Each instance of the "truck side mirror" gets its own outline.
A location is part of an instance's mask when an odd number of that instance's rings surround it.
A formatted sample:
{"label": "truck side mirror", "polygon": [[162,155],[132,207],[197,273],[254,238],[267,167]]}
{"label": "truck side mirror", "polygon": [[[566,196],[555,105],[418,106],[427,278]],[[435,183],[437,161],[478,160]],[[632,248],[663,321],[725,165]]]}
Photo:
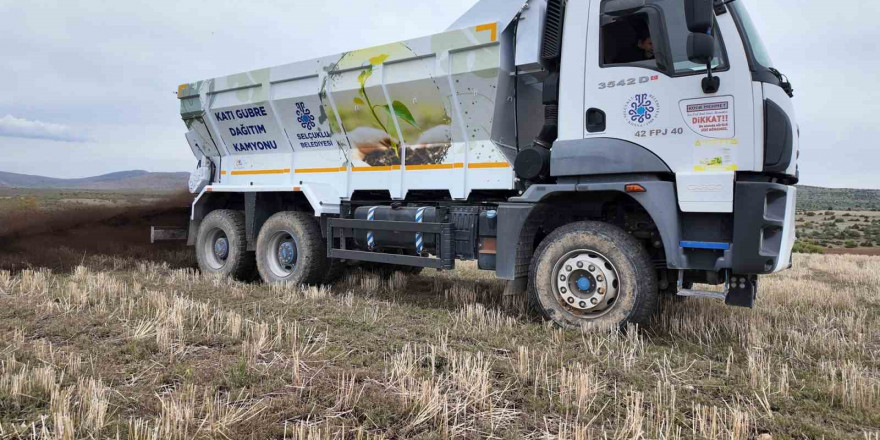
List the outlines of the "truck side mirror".
{"label": "truck side mirror", "polygon": [[715,41],[711,34],[703,33],[692,33],[688,36],[687,47],[687,52],[689,60],[695,63],[703,65],[709,65],[714,57]]}
{"label": "truck side mirror", "polygon": [[705,93],[716,93],[720,86],[720,79],[713,76],[711,62],[714,57],[715,42],[711,32],[714,20],[714,0],[684,0],[685,16],[688,29],[691,33],[688,38],[687,49],[689,60],[695,63],[707,65],[708,76],[703,81],[702,85]]}
{"label": "truck side mirror", "polygon": [[703,64],[707,66],[707,78],[703,78],[702,85],[703,91],[708,94],[715,93],[720,89],[720,78],[712,75],[712,63],[715,53],[715,39],[711,34],[705,33],[692,33],[688,36],[687,47],[687,51],[689,60],[698,64]]}
{"label": "truck side mirror", "polygon": [[714,9],[713,0],[684,0],[686,21],[688,28],[692,33],[705,34],[709,32],[712,27],[714,14]]}

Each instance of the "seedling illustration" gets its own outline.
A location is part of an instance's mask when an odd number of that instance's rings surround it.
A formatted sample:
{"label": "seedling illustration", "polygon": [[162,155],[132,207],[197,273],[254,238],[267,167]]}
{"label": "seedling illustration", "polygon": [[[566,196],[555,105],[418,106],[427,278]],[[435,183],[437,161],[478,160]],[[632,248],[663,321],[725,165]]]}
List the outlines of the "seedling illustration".
{"label": "seedling illustration", "polygon": [[[390,106],[386,104],[373,104],[365,89],[367,81],[373,74],[373,66],[380,65],[390,56],[386,54],[382,54],[369,59],[370,65],[358,75],[358,80],[360,85],[359,96],[354,98],[354,104],[360,106],[366,106],[377,123],[383,130],[390,135],[392,147],[398,157],[400,156],[398,140],[398,132],[390,130],[394,127],[392,117],[392,113],[399,119],[409,124],[417,129],[420,129],[411,112],[405,104],[395,99]],[[384,124],[376,112],[377,108],[384,109],[387,113],[386,123]]]}

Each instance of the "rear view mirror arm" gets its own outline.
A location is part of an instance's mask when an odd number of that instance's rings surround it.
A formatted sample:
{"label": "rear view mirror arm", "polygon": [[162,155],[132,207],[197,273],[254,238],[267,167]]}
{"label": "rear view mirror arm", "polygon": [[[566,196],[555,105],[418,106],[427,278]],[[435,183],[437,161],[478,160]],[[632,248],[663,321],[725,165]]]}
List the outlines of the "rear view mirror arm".
{"label": "rear view mirror arm", "polygon": [[713,68],[711,58],[707,65],[707,77],[702,80],[702,88],[704,93],[708,94],[712,94],[717,93],[720,88],[720,77],[713,75]]}

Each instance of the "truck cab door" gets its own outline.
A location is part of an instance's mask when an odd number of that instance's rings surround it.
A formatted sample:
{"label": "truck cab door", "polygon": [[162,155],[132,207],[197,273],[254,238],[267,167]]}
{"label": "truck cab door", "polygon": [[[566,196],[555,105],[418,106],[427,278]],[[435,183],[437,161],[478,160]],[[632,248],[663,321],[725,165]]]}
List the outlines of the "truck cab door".
{"label": "truck cab door", "polygon": [[[712,32],[715,38],[715,57],[712,62],[714,75],[720,78],[720,89],[714,93],[703,92],[702,81],[707,77],[706,66],[690,62],[687,52],[688,30],[685,19],[684,3],[680,0],[655,0],[651,2],[635,2],[624,0],[591,1],[588,24],[584,91],[583,136],[589,148],[606,148],[600,153],[611,161],[627,160],[614,157],[618,143],[606,142],[608,138],[629,142],[647,150],[660,158],[678,178],[681,210],[703,212],[731,212],[734,171],[755,169],[754,120],[753,89],[746,59],[738,38],[724,38],[724,34],[738,36],[735,24],[728,14],[717,17]],[[689,188],[695,189],[695,194],[683,194]]]}

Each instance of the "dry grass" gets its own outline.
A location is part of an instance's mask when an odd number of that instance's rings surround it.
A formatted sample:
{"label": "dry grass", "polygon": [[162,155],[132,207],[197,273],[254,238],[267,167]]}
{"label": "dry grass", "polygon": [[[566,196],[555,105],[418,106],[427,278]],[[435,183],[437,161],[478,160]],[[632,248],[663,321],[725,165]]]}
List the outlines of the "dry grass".
{"label": "dry grass", "polygon": [[663,312],[652,326],[623,333],[563,331],[524,313],[520,302],[502,299],[503,283],[465,263],[455,272],[383,277],[359,271],[330,287],[247,284],[207,276],[179,265],[101,255],[84,256],[77,267],[63,273],[37,268],[0,274],[0,437],[44,439],[104,438],[155,439],[254,438],[315,439],[355,438],[710,439],[752,440],[768,432],[773,438],[880,439],[880,258],[853,256],[797,256],[794,270],[762,279],[758,304],[755,310],[733,309],[707,299],[664,303]]}

